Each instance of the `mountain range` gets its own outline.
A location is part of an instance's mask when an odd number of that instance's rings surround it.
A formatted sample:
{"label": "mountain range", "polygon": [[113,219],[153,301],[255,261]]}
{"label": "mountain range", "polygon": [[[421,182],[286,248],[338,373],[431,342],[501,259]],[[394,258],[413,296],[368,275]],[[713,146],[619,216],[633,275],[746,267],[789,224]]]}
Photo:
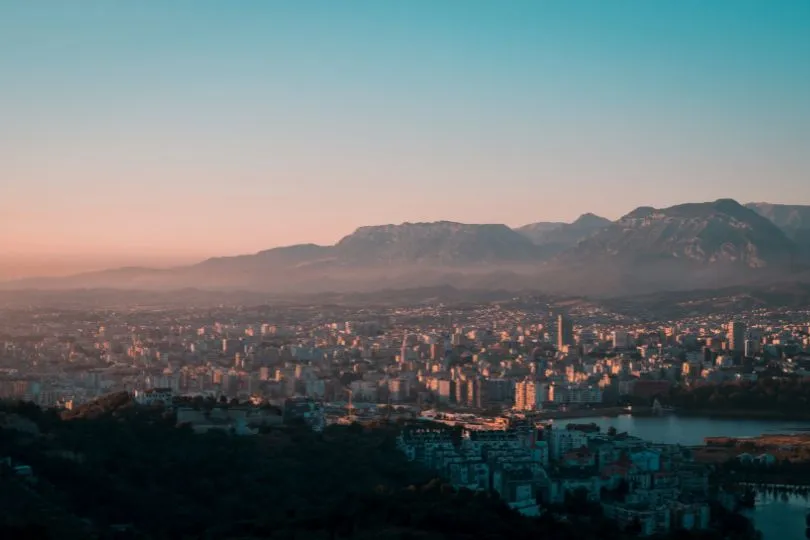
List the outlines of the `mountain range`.
{"label": "mountain range", "polygon": [[576,246],[579,242],[588,238],[613,223],[609,220],[591,213],[585,213],[572,223],[556,223],[542,222],[526,225],[515,230],[542,248],[542,252],[547,255],[559,253]]}
{"label": "mountain range", "polygon": [[615,221],[587,213],[571,223],[535,223],[514,229],[501,224],[465,224],[446,221],[361,227],[332,246],[305,244],[271,249],[248,255],[212,258],[193,265],[167,269],[123,268],[56,278],[33,278],[0,284],[3,289],[59,289],[96,288],[166,290],[193,287],[210,290],[247,290],[276,293],[346,292],[448,285],[481,289],[542,290],[550,292],[603,295],[690,289],[712,286],[766,282],[774,279],[803,278],[810,251],[810,207],[753,203],[744,206],[729,198],[712,202],[690,203],[659,209],[641,206]]}
{"label": "mountain range", "polygon": [[746,206],[772,221],[775,224],[794,242],[805,257],[810,256],[810,206],[777,204],[763,203],[749,203]]}

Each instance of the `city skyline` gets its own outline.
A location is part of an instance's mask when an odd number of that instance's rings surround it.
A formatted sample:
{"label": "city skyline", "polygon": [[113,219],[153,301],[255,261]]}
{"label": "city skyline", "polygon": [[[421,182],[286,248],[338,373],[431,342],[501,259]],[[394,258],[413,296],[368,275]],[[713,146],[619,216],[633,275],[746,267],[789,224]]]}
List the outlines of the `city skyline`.
{"label": "city skyline", "polygon": [[226,8],[214,2],[124,5],[6,2],[0,11],[1,68],[15,83],[1,88],[0,239],[6,257],[47,269],[49,264],[80,270],[122,264],[169,265],[299,243],[331,244],[361,225],[440,220],[518,225],[539,221],[571,221],[586,211],[614,219],[640,205],[664,207],[683,202],[726,198],[810,205],[809,160],[801,144],[810,139],[810,42],[804,38],[810,14],[807,3],[668,2],[650,6],[591,2],[440,5],[424,2],[394,4],[308,2],[294,5],[251,3]]}

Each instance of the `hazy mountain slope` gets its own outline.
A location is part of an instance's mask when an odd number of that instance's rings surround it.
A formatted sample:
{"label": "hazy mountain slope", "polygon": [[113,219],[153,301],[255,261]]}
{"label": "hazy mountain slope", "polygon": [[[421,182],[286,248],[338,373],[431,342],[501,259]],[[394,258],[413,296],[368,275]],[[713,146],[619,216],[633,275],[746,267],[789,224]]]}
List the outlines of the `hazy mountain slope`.
{"label": "hazy mountain slope", "polygon": [[575,246],[579,242],[589,237],[598,231],[613,223],[609,220],[591,213],[585,213],[572,223],[553,224],[549,223],[539,223],[527,225],[516,230],[538,245],[543,247],[545,253],[562,251]]}
{"label": "hazy mountain slope", "polygon": [[223,257],[211,258],[196,265],[197,267],[214,268],[235,263],[244,264],[293,266],[297,264],[320,260],[334,258],[334,248],[330,246],[321,246],[313,244],[300,244],[266,250],[250,255],[242,255],[231,257]]}
{"label": "hazy mountain slope", "polygon": [[372,288],[452,284],[467,277],[457,275],[459,269],[478,268],[475,280],[480,279],[481,268],[496,270],[515,264],[529,264],[537,261],[540,252],[531,242],[505,225],[473,225],[449,222],[436,222],[362,227],[333,246],[299,245],[267,250],[251,255],[212,258],[195,265],[166,270],[128,269],[82,274],[65,278],[31,279],[8,284],[5,288],[86,288],[91,287],[161,289],[192,287],[211,289],[234,289],[285,292],[314,292],[334,290],[368,290]]}
{"label": "hazy mountain slope", "polygon": [[521,234],[536,244],[541,242],[543,237],[548,233],[568,224],[562,222],[537,222],[522,226],[513,230]]}
{"label": "hazy mountain slope", "polygon": [[572,248],[612,224],[610,220],[588,213],[581,216],[575,221],[560,228],[546,234],[539,244],[548,252],[550,251],[559,252]]}
{"label": "hazy mountain slope", "polygon": [[63,277],[54,277],[28,278],[1,283],[2,289],[49,288],[67,289],[90,288],[138,288],[149,289],[163,284],[172,282],[172,270],[134,267],[127,267],[115,269],[89,272]]}
{"label": "hazy mountain slope", "polygon": [[528,239],[503,224],[474,225],[443,221],[432,223],[406,223],[399,225],[389,225],[362,227],[338,242],[334,248],[342,262],[354,264],[436,264],[452,266],[461,265],[529,261],[538,258],[539,252]]}
{"label": "hazy mountain slope", "polygon": [[810,229],[810,206],[806,205],[794,205],[763,203],[747,203],[746,207],[755,211],[762,216],[767,218],[784,231],[789,234],[795,231],[805,229]]}
{"label": "hazy mountain slope", "polygon": [[676,259],[704,265],[719,263],[748,268],[778,267],[793,262],[797,247],[781,230],[768,219],[730,199],[722,199],[711,203],[689,203],[662,209],[646,207],[637,209],[583,242],[569,254],[574,260],[585,260],[600,257],[609,257],[638,262],[660,259]]}
{"label": "hazy mountain slope", "polygon": [[751,209],[770,220],[782,230],[797,246],[801,250],[803,258],[810,259],[810,205],[793,205],[762,203],[750,203],[745,206]]}
{"label": "hazy mountain slope", "polygon": [[603,295],[710,287],[781,279],[801,269],[795,243],[769,219],[728,199],[707,203],[685,204],[662,209],[641,206],[615,222],[590,214],[547,231],[538,246],[521,233],[502,225],[473,225],[450,222],[418,223],[361,227],[331,247],[306,244],[266,250],[252,255],[213,258],[194,265],[167,269],[130,268],[82,274],[65,278],[32,279],[0,284],[0,289],[59,289],[100,288],[161,291],[195,287],[203,290],[254,291],[284,295],[331,292],[342,293],[416,287],[446,287],[543,291],[559,293]]}

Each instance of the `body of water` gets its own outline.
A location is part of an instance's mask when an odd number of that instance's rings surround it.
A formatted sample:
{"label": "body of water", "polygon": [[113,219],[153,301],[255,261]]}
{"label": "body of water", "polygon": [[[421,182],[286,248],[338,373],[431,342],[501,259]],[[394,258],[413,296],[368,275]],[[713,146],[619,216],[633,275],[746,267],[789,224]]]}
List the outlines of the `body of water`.
{"label": "body of water", "polygon": [[765,494],[758,494],[756,508],[745,513],[748,517],[752,519],[756,528],[762,532],[764,540],[782,540],[806,538],[805,531],[806,527],[805,522],[810,502],[804,497],[795,495]]}
{"label": "body of water", "polygon": [[[619,432],[625,432],[649,441],[668,444],[701,445],[706,437],[726,436],[733,437],[751,437],[771,433],[796,433],[810,430],[810,422],[767,420],[741,420],[682,417],[675,415],[656,417],[623,415],[616,417],[594,417],[556,420],[556,424],[565,425],[569,423],[595,423],[604,431],[613,426]],[[799,540],[805,537],[805,516],[810,508],[810,502],[802,496],[773,494],[759,494],[756,507],[747,514],[763,534],[763,540]]]}
{"label": "body of water", "polygon": [[594,423],[600,426],[603,432],[610,427],[616,428],[618,432],[625,432],[652,442],[690,446],[702,444],[706,437],[726,436],[731,437],[753,437],[769,433],[795,433],[810,430],[810,422],[767,420],[750,420],[716,419],[672,415],[658,416],[643,416],[622,415],[615,417],[593,417],[555,420],[556,424],[565,425],[569,423]]}

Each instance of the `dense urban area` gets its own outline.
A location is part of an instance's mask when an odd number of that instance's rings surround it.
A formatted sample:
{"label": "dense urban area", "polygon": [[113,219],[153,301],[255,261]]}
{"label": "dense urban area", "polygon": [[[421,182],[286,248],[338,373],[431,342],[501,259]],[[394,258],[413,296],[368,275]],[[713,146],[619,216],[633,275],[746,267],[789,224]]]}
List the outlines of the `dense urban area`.
{"label": "dense urban area", "polygon": [[[358,425],[385,432],[391,451],[446,483],[447,489],[494,494],[514,511],[536,520],[550,515],[570,521],[587,507],[624,534],[660,535],[683,531],[717,531],[719,518],[741,535],[754,534],[746,523],[727,523],[752,494],[721,479],[716,454],[703,448],[649,441],[575,419],[603,415],[713,414],[807,418],[807,392],[803,380],[810,372],[810,311],[761,309],[740,313],[707,314],[657,321],[583,302],[516,297],[498,301],[474,303],[423,303],[398,307],[262,305],[257,307],[88,309],[9,308],[0,313],[0,395],[6,404],[23,403],[60,414],[62,421],[115,414],[121,406],[171,414],[169,422],[203,438],[220,431],[237,440],[265,437],[299,424],[317,438]],[[720,454],[729,460],[766,467],[782,460],[775,452],[746,453],[732,449]],[[0,428],[44,430],[42,425],[8,404]],[[5,462],[17,475],[37,477],[37,468],[21,453]]]}
{"label": "dense urban area", "polygon": [[0,540],[810,540],[810,0],[757,2],[459,1],[0,1],[0,281]]}

